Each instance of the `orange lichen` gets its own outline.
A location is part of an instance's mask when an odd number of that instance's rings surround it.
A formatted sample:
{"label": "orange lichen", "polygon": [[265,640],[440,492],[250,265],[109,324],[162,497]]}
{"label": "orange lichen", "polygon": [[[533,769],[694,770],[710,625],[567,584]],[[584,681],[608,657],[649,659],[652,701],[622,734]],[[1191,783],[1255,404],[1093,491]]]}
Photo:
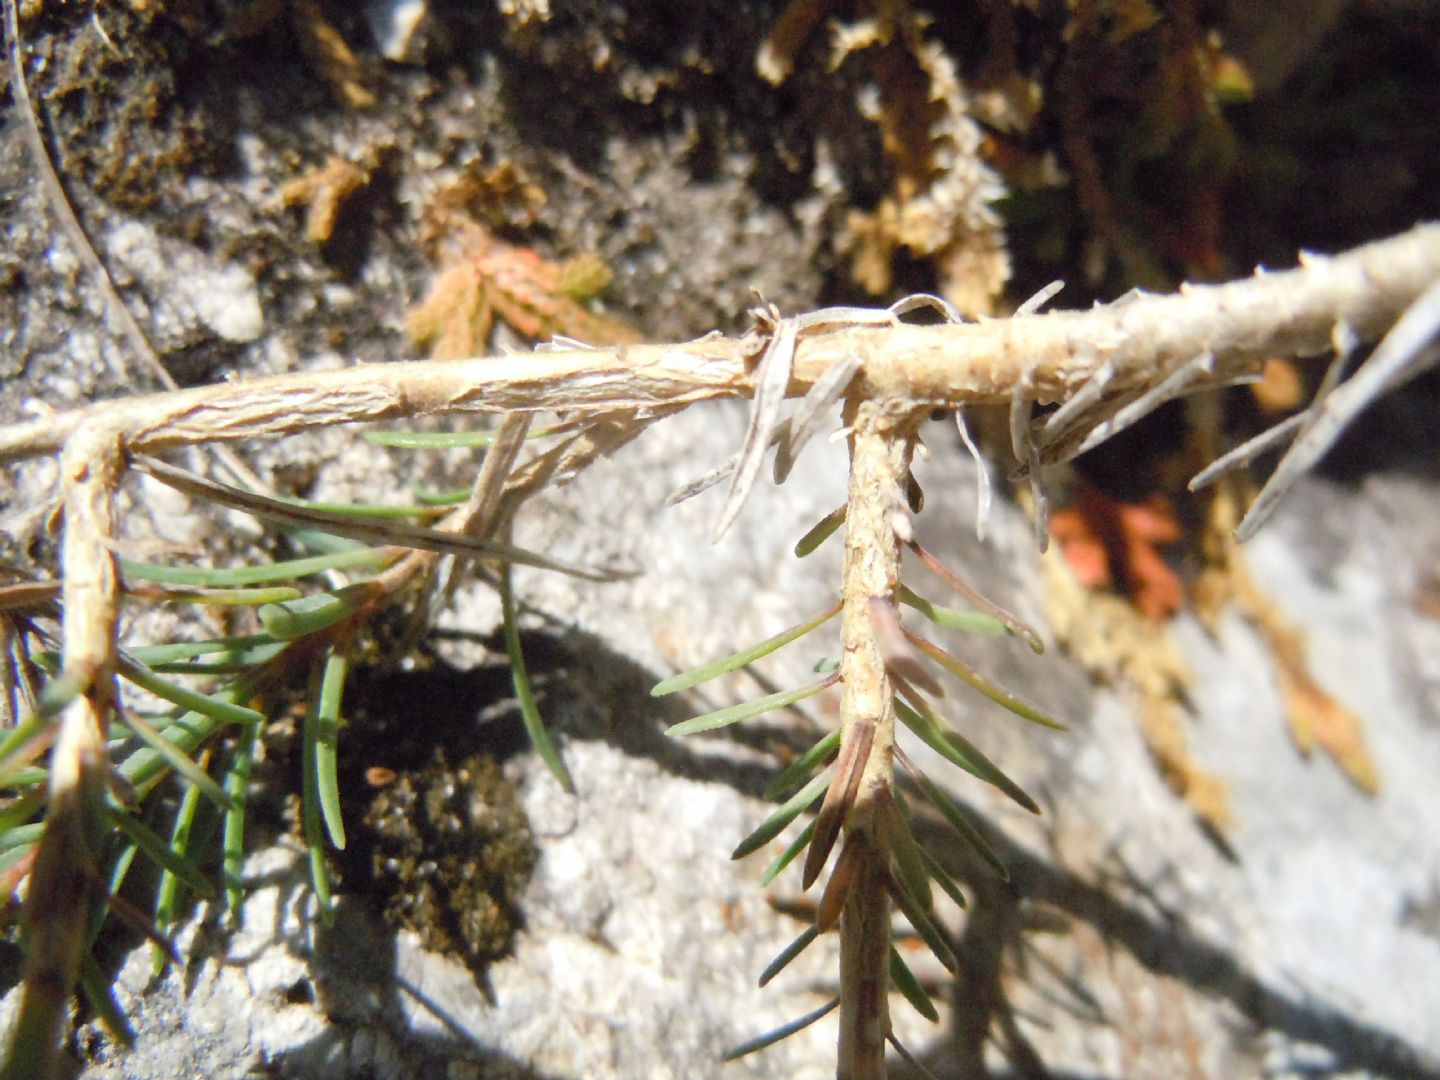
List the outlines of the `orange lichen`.
{"label": "orange lichen", "polygon": [[1050,520],[1051,533],[1081,584],[1092,590],[1114,585],[1133,600],[1135,607],[1148,619],[1160,623],[1180,611],[1184,604],[1184,586],[1157,550],[1157,545],[1175,544],[1182,536],[1169,497],[1157,491],[1142,503],[1125,503],[1082,481],[1076,485],[1075,505],[1055,513]]}

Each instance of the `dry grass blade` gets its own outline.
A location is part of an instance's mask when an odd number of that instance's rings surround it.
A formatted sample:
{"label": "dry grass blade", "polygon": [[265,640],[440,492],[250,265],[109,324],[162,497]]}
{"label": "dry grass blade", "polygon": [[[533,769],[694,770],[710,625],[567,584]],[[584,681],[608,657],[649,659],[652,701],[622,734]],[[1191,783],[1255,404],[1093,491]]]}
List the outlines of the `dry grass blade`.
{"label": "dry grass blade", "polygon": [[978,447],[971,436],[966,423],[963,410],[957,408],[955,415],[958,431],[964,445],[971,456],[975,465],[977,482],[977,504],[975,528],[977,541],[983,543],[985,539],[992,502],[992,487],[989,469]]}
{"label": "dry grass blade", "polygon": [[944,696],[943,686],[918,660],[909,646],[898,612],[893,602],[884,597],[871,597],[869,611],[876,644],[879,649],[886,669],[892,677],[917,686],[935,696]]}
{"label": "dry grass blade", "polygon": [[729,492],[712,535],[712,543],[721,539],[736,519],[757,479],[763,462],[763,458],[779,419],[779,412],[789,384],[794,363],[798,331],[794,320],[782,319],[776,324],[756,371],[756,387],[751,417]]}

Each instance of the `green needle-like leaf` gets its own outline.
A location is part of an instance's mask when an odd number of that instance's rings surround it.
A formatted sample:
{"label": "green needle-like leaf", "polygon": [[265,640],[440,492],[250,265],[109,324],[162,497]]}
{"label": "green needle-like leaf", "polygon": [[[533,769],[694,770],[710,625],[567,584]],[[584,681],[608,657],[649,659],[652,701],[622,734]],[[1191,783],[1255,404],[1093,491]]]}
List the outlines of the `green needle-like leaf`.
{"label": "green needle-like leaf", "polygon": [[313,758],[316,768],[316,783],[321,811],[331,842],[337,850],[343,850],[346,845],[337,774],[337,747],[343,690],[348,666],[348,657],[343,644],[330,651],[326,659],[317,701],[305,716],[304,737],[308,742],[313,741]]}
{"label": "green needle-like leaf", "polygon": [[190,784],[187,796],[192,792],[203,794],[224,811],[233,809],[232,800],[198,762],[170,742],[136,712],[126,712],[127,725],[134,734],[164,757],[171,767]]}
{"label": "green needle-like leaf", "polygon": [[142,665],[130,661],[122,657],[116,668],[124,678],[157,697],[192,711],[226,723],[261,723],[264,719],[263,715],[251,709],[234,704],[221,695],[208,696],[192,691],[163,679]]}
{"label": "green needle-like leaf", "polygon": [[927,914],[933,913],[930,877],[922,857],[920,848],[898,803],[887,817],[887,832],[891,841],[890,847],[894,858],[894,867],[906,889],[917,901]]}
{"label": "green needle-like leaf", "polygon": [[982,676],[967,664],[938,646],[918,635],[906,630],[905,635],[908,640],[927,656],[991,700],[1018,716],[1054,730],[1067,731],[1068,727],[1022,699],[1014,693]]}
{"label": "green needle-like leaf", "polygon": [[890,974],[892,984],[921,1015],[933,1023],[939,1023],[939,1014],[930,998],[897,950],[892,947],[890,951]]}
{"label": "green needle-like leaf", "polygon": [[713,730],[739,722],[778,708],[787,707],[815,695],[838,682],[838,675],[832,675],[796,690],[779,692],[759,699],[707,713],[672,726],[664,734],[677,737]]}
{"label": "green needle-like leaf", "polygon": [[315,633],[340,621],[375,599],[378,594],[378,586],[368,581],[316,594],[286,603],[264,605],[258,609],[257,614],[264,629],[276,639],[287,641]]}
{"label": "green needle-like leaf", "polygon": [[842,604],[837,602],[824,611],[761,642],[703,667],[672,676],[655,685],[651,691],[651,696],[664,696],[693,687],[747,665],[816,629],[839,613]]}
{"label": "green needle-like leaf", "polygon": [[731,856],[732,860],[743,858],[758,850],[781,833],[788,825],[823,794],[829,782],[829,775],[827,771],[817,777],[782,805],[736,847]]}
{"label": "green needle-like leaf", "polygon": [[807,751],[788,766],[773,780],[764,793],[764,798],[772,801],[782,798],[796,785],[804,781],[818,765],[836,751],[840,745],[842,733],[841,729],[835,728]]}
{"label": "green needle-like leaf", "polygon": [[79,976],[79,983],[82,993],[96,1016],[116,1042],[127,1049],[134,1045],[136,1034],[114,996],[112,980],[102,970],[90,954],[86,952],[81,956]]}
{"label": "green needle-like leaf", "polygon": [[726,1052],[721,1061],[728,1062],[764,1049],[802,1030],[826,1016],[840,1004],[840,999],[836,997],[820,1008],[754,1039],[748,1041]]}
{"label": "green needle-like leaf", "polygon": [[1008,870],[985,838],[956,806],[951,798],[915,765],[907,761],[908,768],[926,796],[961,836],[998,874],[1002,879],[1008,881],[1010,877]]}
{"label": "green needle-like leaf", "polygon": [[[160,732],[165,739],[186,753],[192,753],[206,740],[227,726],[230,720],[193,711],[182,714]],[[167,772],[169,764],[161,754],[152,748],[147,747],[137,750],[118,765],[118,772],[142,794]],[[238,701],[247,699],[253,691],[243,678],[205,700],[233,705]],[[261,714],[245,708],[247,726],[256,715],[263,719]]]}
{"label": "green needle-like leaf", "polygon": [[564,789],[573,794],[575,790],[572,778],[564,762],[549,736],[534,696],[522,650],[511,582],[510,565],[505,563],[499,576],[499,590],[506,647],[511,669],[513,683],[526,731],[535,750]]}
{"label": "green needle-like leaf", "polygon": [[143,586],[137,589],[133,587],[128,591],[136,598],[174,604],[191,604],[215,606],[257,606],[268,603],[277,603],[296,600],[303,595],[300,590],[292,586],[272,586],[247,589],[212,589],[158,590]]}
{"label": "green needle-like leaf", "polygon": [[796,838],[766,869],[761,876],[761,886],[768,886],[811,842],[816,832],[817,822],[813,819]]}
{"label": "green needle-like leaf", "polygon": [[214,888],[192,865],[172,851],[170,845],[157,836],[134,815],[122,809],[110,808],[110,817],[113,824],[148,857],[163,869],[177,876],[200,897],[208,900],[214,898]]}
{"label": "green needle-like leaf", "polygon": [[187,667],[183,662],[202,656],[223,655],[225,665],[237,668],[250,666],[271,659],[285,648],[285,643],[276,641],[268,635],[259,634],[190,642],[185,642],[127,648],[127,655],[158,673],[206,673],[199,666]]}
{"label": "green needle-like leaf", "polygon": [[817,550],[830,536],[834,534],[845,521],[847,514],[847,505],[841,507],[827,515],[803,535],[796,544],[794,550],[796,557],[803,558]]}
{"label": "green needle-like leaf", "polygon": [[939,718],[917,695],[916,699],[924,709],[923,714],[899,699],[895,701],[897,716],[928,745],[948,761],[981,780],[993,785],[1031,813],[1040,814],[1040,808],[1031,797],[976,748],[956,732],[942,730]]}
{"label": "green needle-like leaf", "polygon": [[1013,636],[1013,631],[999,620],[984,612],[955,609],[935,604],[902,584],[897,591],[899,601],[916,610],[933,623],[940,626],[988,636]]}
{"label": "green needle-like leaf", "polygon": [[793,960],[803,952],[819,935],[818,928],[810,926],[774,958],[761,974],[758,981],[758,986],[763,988]]}
{"label": "green needle-like leaf", "polygon": [[[401,449],[437,450],[461,448],[488,447],[493,443],[498,433],[496,430],[481,430],[457,432],[414,432],[387,430],[366,431],[363,438],[375,445]],[[552,433],[553,429],[536,429],[526,434],[528,439],[540,438]]]}
{"label": "green needle-like leaf", "polygon": [[[170,849],[176,859],[188,863],[190,835],[198,805],[199,787],[192,786],[187,789],[178,809],[172,830]],[[155,912],[155,924],[158,934],[167,935],[174,923],[178,896],[179,879],[167,869],[162,873],[157,890]],[[169,958],[166,951],[158,945],[152,945],[152,969],[157,976],[164,968]],[[207,751],[200,759],[208,763],[209,756]]]}
{"label": "green needle-like leaf", "polygon": [[448,507],[465,503],[473,492],[469,486],[441,491],[432,491],[412,482],[410,486],[411,494],[418,502],[429,506]]}
{"label": "green needle-like leaf", "polygon": [[222,874],[228,909],[233,917],[238,917],[243,900],[244,828],[250,780],[259,732],[259,725],[245,725],[240,731],[236,740],[231,767],[226,777],[225,788],[232,804],[224,819]]}
{"label": "green needle-like leaf", "polygon": [[953,974],[959,974],[958,962],[949,944],[925,911],[921,902],[913,895],[899,878],[892,876],[888,879],[892,896],[916,933],[946,969]]}
{"label": "green needle-like leaf", "polygon": [[119,560],[123,576],[127,579],[144,580],[196,588],[221,588],[254,586],[287,581],[332,570],[349,569],[381,569],[396,558],[395,553],[376,548],[348,546],[342,551],[298,559],[230,569],[209,569],[189,567],[173,567],[142,563],[123,558]]}
{"label": "green needle-like leaf", "polygon": [[281,501],[303,508],[347,516],[378,519],[431,518],[444,512],[443,508],[433,506],[392,506],[326,502],[287,497],[283,497]]}
{"label": "green needle-like leaf", "polygon": [[334,921],[329,874],[324,848],[325,836],[321,814],[318,786],[317,739],[306,736],[302,741],[302,793],[301,816],[302,831],[307,850],[312,882],[322,920],[328,926]]}
{"label": "green needle-like leaf", "polygon": [[930,852],[922,846],[918,846],[921,857],[930,876],[959,908],[966,909],[968,905],[963,893],[950,874],[946,872]]}

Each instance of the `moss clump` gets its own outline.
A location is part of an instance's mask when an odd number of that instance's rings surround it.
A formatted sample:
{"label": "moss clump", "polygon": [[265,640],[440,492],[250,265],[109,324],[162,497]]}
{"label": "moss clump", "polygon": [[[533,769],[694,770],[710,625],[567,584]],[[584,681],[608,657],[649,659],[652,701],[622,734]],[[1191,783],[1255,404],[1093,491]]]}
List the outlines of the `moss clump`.
{"label": "moss clump", "polygon": [[430,762],[419,769],[401,771],[374,796],[365,814],[358,844],[368,856],[369,880],[361,886],[382,902],[384,916],[391,925],[415,931],[428,949],[461,957],[473,968],[507,954],[514,934],[522,922],[518,902],[538,855],[514,785],[505,779],[494,758],[476,753],[451,766],[443,749],[437,748]]}

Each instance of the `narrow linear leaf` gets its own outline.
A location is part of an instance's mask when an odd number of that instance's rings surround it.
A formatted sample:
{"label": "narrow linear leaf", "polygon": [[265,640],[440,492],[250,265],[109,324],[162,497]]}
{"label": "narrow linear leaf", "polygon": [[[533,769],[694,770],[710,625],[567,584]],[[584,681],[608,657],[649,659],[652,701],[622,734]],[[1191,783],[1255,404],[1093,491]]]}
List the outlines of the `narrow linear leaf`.
{"label": "narrow linear leaf", "polygon": [[769,1047],[802,1030],[826,1016],[840,1004],[840,998],[836,997],[820,1008],[754,1039],[748,1041],[726,1052],[721,1061],[732,1061]]}
{"label": "narrow linear leaf", "polygon": [[777,775],[767,788],[763,797],[768,800],[777,800],[783,797],[811,774],[816,767],[838,749],[841,740],[842,730],[838,728],[831,731]]}
{"label": "narrow linear leaf", "polygon": [[230,661],[247,665],[270,659],[284,648],[284,643],[277,642],[268,635],[258,634],[208,640],[133,647],[127,649],[127,655],[157,672],[165,665],[173,665],[202,656],[224,654]]}
{"label": "narrow linear leaf", "polygon": [[783,804],[737,846],[731,856],[732,861],[741,859],[758,850],[781,833],[797,817],[823,794],[829,782],[829,773],[824,773],[813,780]]}
{"label": "narrow linear leaf", "polygon": [[[165,739],[186,753],[192,753],[205,741],[227,726],[230,721],[188,710],[159,732]],[[144,747],[133,753],[118,765],[119,774],[142,794],[165,774],[170,765],[165,758],[152,748]],[[220,690],[208,700],[234,704],[251,696],[253,691],[243,678],[235,683]],[[245,713],[263,718],[262,714],[246,709]],[[251,721],[247,715],[247,727]]]}
{"label": "narrow linear leaf", "polygon": [[398,555],[393,549],[375,548],[356,540],[319,529],[291,526],[282,528],[282,532],[293,545],[313,556],[330,556],[344,553],[369,551],[384,558],[386,563],[392,562]]}
{"label": "narrow linear leaf", "polygon": [[942,730],[941,721],[918,694],[911,699],[920,706],[920,711],[897,699],[895,703],[898,715],[906,725],[929,746],[948,761],[981,780],[990,783],[1031,813],[1040,814],[1040,809],[1033,799],[974,747],[955,732]]}
{"label": "narrow linear leaf", "polygon": [[837,924],[850,894],[858,879],[861,859],[860,845],[855,842],[853,836],[844,842],[834,867],[817,903],[814,926],[822,933],[826,932]]}
{"label": "narrow linear leaf", "polygon": [[101,969],[88,951],[81,956],[79,975],[80,989],[90,1007],[114,1040],[127,1049],[134,1047],[136,1034],[114,996],[112,980]]}
{"label": "narrow linear leaf", "polygon": [[225,788],[231,800],[231,808],[224,818],[222,849],[222,879],[224,884],[228,909],[232,916],[238,917],[243,900],[244,833],[250,781],[259,733],[259,725],[246,725],[240,731],[236,740],[231,767],[226,777]]}
{"label": "narrow linear leaf", "polygon": [[[119,893],[133,864],[138,848],[134,843],[125,843],[114,859],[109,877],[108,895],[112,896]],[[93,946],[109,914],[108,903],[97,905],[91,921],[89,943]]]}
{"label": "narrow linear leaf", "polygon": [[219,589],[153,590],[147,587],[128,589],[129,595],[141,599],[154,600],[165,603],[219,606],[253,606],[297,600],[303,595],[300,590],[292,586],[269,586],[246,589]]}
{"label": "narrow linear leaf", "polygon": [[968,905],[964,895],[954,880],[923,845],[917,845],[926,869],[930,876],[960,909],[966,909]]}
{"label": "narrow linear leaf", "polygon": [[45,827],[44,822],[38,822],[12,828],[0,835],[0,852],[8,851],[33,845],[42,837]]}
{"label": "narrow linear leaf", "polygon": [[1008,870],[985,838],[959,809],[951,798],[897,748],[896,756],[905,766],[919,785],[924,794],[976,853],[994,869],[1002,880],[1009,881],[1010,877]]}
{"label": "narrow linear leaf", "polygon": [[887,597],[873,596],[869,600],[868,614],[875,644],[889,673],[898,679],[936,696],[944,696],[943,687],[925,665],[921,664],[908,643],[895,603]]}
{"label": "narrow linear leaf", "polygon": [[[199,787],[192,786],[186,790],[175,817],[170,843],[170,851],[179,860],[189,863],[189,841],[198,804]],[[174,923],[179,890],[179,879],[166,869],[161,876],[156,895],[155,914],[155,927],[160,934],[168,934]],[[152,970],[158,976],[170,958],[163,948],[152,946]],[[201,755],[201,762],[208,765],[209,751]]]}
{"label": "narrow linear leaf", "polygon": [[669,677],[654,686],[650,696],[660,697],[688,689],[745,666],[811,632],[827,622],[840,612],[842,605],[839,601],[813,617],[786,629],[759,643],[703,667]]}
{"label": "narrow linear leaf", "polygon": [[277,639],[287,641],[317,632],[336,623],[357,611],[380,595],[380,587],[369,581],[355,584],[301,598],[290,602],[264,605],[258,609],[257,615],[266,632]]}
{"label": "narrow linear leaf", "polygon": [[1035,631],[1020,619],[984,596],[962,579],[930,552],[914,541],[909,541],[908,546],[921,560],[927,568],[978,610],[987,613],[1006,626],[1009,631],[1025,640],[1035,654],[1041,654],[1044,650],[1043,642]]}
{"label": "narrow linear leaf", "polygon": [[348,546],[342,551],[291,560],[230,569],[209,569],[189,567],[174,567],[143,563],[123,558],[119,560],[122,573],[126,579],[143,580],[199,588],[221,588],[254,586],[293,580],[333,570],[350,569],[381,569],[396,557],[394,553],[373,548]]}
{"label": "narrow linear leaf", "polygon": [[251,724],[263,722],[264,716],[252,709],[234,704],[222,695],[208,696],[192,691],[163,679],[145,667],[122,656],[117,665],[118,672],[130,682],[153,695],[194,712],[227,723]]}
{"label": "narrow linear leaf", "polygon": [[906,1064],[912,1070],[923,1080],[938,1080],[934,1073],[916,1058],[895,1036],[893,1031],[886,1035],[886,1040]]}
{"label": "narrow linear leaf", "polygon": [[302,508],[320,511],[325,513],[362,518],[384,519],[431,518],[444,512],[443,508],[433,506],[393,506],[327,502],[289,497],[280,497],[281,501]]}
{"label": "narrow linear leaf", "polygon": [[678,737],[713,730],[739,722],[778,708],[787,707],[817,694],[838,682],[838,675],[830,675],[825,678],[795,690],[778,692],[759,699],[707,713],[672,726],[665,731],[666,736]]}
{"label": "narrow linear leaf", "polygon": [[989,636],[1013,636],[1013,632],[991,614],[978,611],[968,611],[937,605],[902,584],[897,591],[897,598],[903,603],[917,611],[934,624],[942,627]]}
{"label": "narrow linear leaf", "polygon": [[795,545],[794,553],[797,558],[804,558],[814,552],[831,536],[835,533],[844,522],[847,516],[848,504],[841,507],[827,515],[803,535]]}
{"label": "narrow linear leaf", "polygon": [[512,588],[510,567],[506,563],[499,576],[499,589],[506,646],[512,677],[512,681],[526,731],[532,745],[552,774],[566,791],[573,794],[575,790],[571,775],[548,733],[534,696],[522,650]]}
{"label": "narrow linear leaf", "polygon": [[815,831],[815,823],[813,819],[796,838],[766,869],[762,874],[760,880],[762,886],[768,886],[806,847],[812,841]]}
{"label": "narrow linear leaf", "polygon": [[189,786],[186,793],[187,798],[191,792],[203,794],[224,811],[228,811],[234,807],[229,797],[203,766],[166,739],[142,717],[133,711],[127,711],[125,715],[126,725],[135,735],[165,758],[172,768],[186,780]]}
{"label": "narrow linear leaf", "polygon": [[758,987],[763,988],[793,960],[803,952],[820,935],[815,926],[809,927],[776,956],[760,975],[758,982]]}
{"label": "narrow linear leaf", "polygon": [[0,849],[4,844],[4,838],[8,836],[18,827],[26,823],[45,808],[46,792],[35,791],[22,796],[0,809]]}
{"label": "narrow linear leaf", "polygon": [[[399,449],[438,450],[462,448],[489,447],[494,441],[498,433],[493,430],[483,430],[456,432],[413,432],[389,430],[366,431],[363,436],[370,444]],[[554,433],[555,429],[535,429],[528,434],[528,439],[537,439]]]}
{"label": "narrow linear leaf", "polygon": [[[322,921],[328,926],[333,922],[333,909],[329,873],[325,852],[325,833],[320,811],[318,784],[317,740],[311,736],[302,740],[302,793],[301,815],[302,833],[306,847],[312,883]],[[307,723],[307,732],[311,726]]]}
{"label": "narrow linear leaf", "polygon": [[892,946],[890,953],[890,975],[892,984],[923,1017],[933,1023],[939,1023],[939,1015],[932,1001],[897,950]]}
{"label": "narrow linear leaf", "polygon": [[885,823],[895,868],[907,890],[913,895],[927,914],[933,913],[930,876],[925,866],[919,846],[899,805],[891,800]]}
{"label": "narrow linear leaf", "polygon": [[747,430],[721,513],[712,534],[712,542],[718,542],[737,518],[754,486],[775,430],[793,366],[798,330],[795,320],[781,319],[770,334],[769,341],[754,373],[754,402]]}
{"label": "narrow linear leaf", "polygon": [[972,668],[945,650],[917,634],[906,631],[907,639],[935,662],[997,704],[1018,716],[1054,730],[1069,731],[1067,726],[1022,699],[1018,695],[982,676]]}
{"label": "narrow linear leaf", "polygon": [[214,888],[195,868],[183,859],[177,857],[168,844],[160,838],[130,812],[117,808],[110,808],[110,817],[113,824],[149,858],[163,869],[171,872],[203,899],[214,899]]}
{"label": "narrow linear leaf", "polygon": [[348,668],[348,655],[342,643],[330,651],[326,658],[316,705],[306,713],[303,738],[314,741],[314,759],[316,766],[316,783],[321,812],[331,842],[337,850],[344,850],[346,843],[337,772],[337,748],[343,691]]}
{"label": "narrow linear leaf", "polygon": [[916,933],[945,968],[953,974],[958,975],[959,965],[949,944],[930,918],[917,898],[912,895],[901,880],[892,875],[887,875],[887,884],[892,897]]}
{"label": "narrow linear leaf", "polygon": [[38,711],[11,730],[0,744],[0,787],[10,786],[15,775],[25,767],[27,763],[42,753],[53,738],[54,732],[53,718]]}
{"label": "narrow linear leaf", "polygon": [[412,481],[410,488],[411,493],[417,502],[428,506],[445,507],[450,507],[465,503],[469,498],[471,491],[469,487],[454,488],[446,490],[430,490]]}

